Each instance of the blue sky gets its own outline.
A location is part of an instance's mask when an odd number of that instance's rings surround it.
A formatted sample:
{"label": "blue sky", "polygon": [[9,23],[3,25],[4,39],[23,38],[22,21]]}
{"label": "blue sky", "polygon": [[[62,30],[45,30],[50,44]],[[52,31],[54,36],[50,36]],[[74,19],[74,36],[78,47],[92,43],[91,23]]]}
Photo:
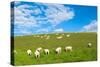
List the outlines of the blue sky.
{"label": "blue sky", "polygon": [[[23,35],[40,34],[47,33],[64,32],[97,32],[97,7],[95,6],[88,6],[76,5],[60,4],[53,4],[55,3],[51,4],[45,3],[29,2],[20,2],[16,1],[18,2],[12,2],[11,8],[12,13],[11,18],[12,16],[12,25],[14,25],[13,31],[14,30],[12,33],[14,33],[15,37],[17,35]],[[13,12],[14,10],[14,14]],[[14,17],[14,21],[13,19]]]}

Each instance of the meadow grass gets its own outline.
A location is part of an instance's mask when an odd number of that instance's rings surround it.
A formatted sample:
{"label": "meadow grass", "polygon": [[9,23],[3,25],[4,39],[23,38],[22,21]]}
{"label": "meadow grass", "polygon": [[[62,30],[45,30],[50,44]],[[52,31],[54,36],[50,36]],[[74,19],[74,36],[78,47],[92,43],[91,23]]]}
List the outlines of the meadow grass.
{"label": "meadow grass", "polygon": [[[55,33],[53,34],[45,34],[50,36],[50,39],[46,40],[45,38],[35,37],[33,37],[38,35],[41,36],[46,35],[44,34],[31,35],[25,36],[15,36],[14,39],[14,44],[11,45],[14,45],[14,49],[19,53],[15,54],[14,55],[14,62],[13,60],[14,65],[26,65],[41,64],[61,63],[72,62],[90,61],[94,61],[97,60],[97,33],[64,33],[64,34],[63,36],[61,32],[59,35],[55,35]],[[45,55],[43,51],[42,50],[40,58],[36,59],[34,56],[34,51],[35,53],[36,48],[39,48],[37,47],[47,48],[50,50],[50,54],[49,55]],[[65,52],[64,49],[65,46],[69,46],[69,45],[73,47],[73,51],[71,52]],[[55,52],[55,49],[58,47],[60,47],[58,46],[62,47],[62,51],[61,54],[57,55]],[[33,53],[32,56],[28,56],[27,52],[25,52],[29,49],[31,49]],[[87,45],[90,41],[92,43],[92,47],[90,48],[87,47]],[[59,36],[62,35],[63,37],[63,38],[59,40],[55,38]],[[66,37],[67,34],[70,34],[70,37]]]}

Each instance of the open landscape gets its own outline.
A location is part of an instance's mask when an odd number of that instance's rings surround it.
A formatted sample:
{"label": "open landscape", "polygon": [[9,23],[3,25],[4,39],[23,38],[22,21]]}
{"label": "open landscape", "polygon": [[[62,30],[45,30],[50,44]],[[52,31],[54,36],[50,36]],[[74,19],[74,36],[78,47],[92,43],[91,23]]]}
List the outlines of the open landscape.
{"label": "open landscape", "polygon": [[12,2],[11,3],[11,64],[15,66],[32,65],[47,64],[64,63],[79,62],[96,61],[97,59],[97,32],[98,28],[97,11],[97,6],[81,5],[69,4],[51,3],[32,2],[18,1],[14,1]]}
{"label": "open landscape", "polygon": [[[73,62],[88,61],[96,61],[97,59],[97,33],[91,32],[89,33],[88,31],[87,33],[83,32],[84,33],[61,33],[45,34],[38,34],[32,35],[22,36],[18,36],[14,37],[14,44],[11,45],[14,45],[14,50],[16,50],[16,53],[14,54],[14,58],[12,62],[14,62],[14,65],[25,65],[40,64],[44,64],[59,63]],[[35,51],[38,47],[42,47],[44,49],[46,48],[50,50],[50,54],[49,55],[45,55],[43,51],[41,52],[40,57],[41,58],[35,58],[34,51],[35,53]],[[65,52],[64,49],[67,46],[72,46],[73,48],[74,49],[70,52]],[[62,49],[61,53],[59,55],[55,53],[55,49],[58,47],[61,47]],[[30,57],[27,53],[28,48],[29,49],[32,50],[32,54]],[[90,47],[88,47],[88,43],[90,42],[93,45]],[[59,39],[56,38],[60,36],[63,36],[61,37],[63,38]],[[49,36],[49,39],[46,39],[46,36]],[[70,35],[68,38],[67,35]],[[42,39],[41,37],[42,35]]]}

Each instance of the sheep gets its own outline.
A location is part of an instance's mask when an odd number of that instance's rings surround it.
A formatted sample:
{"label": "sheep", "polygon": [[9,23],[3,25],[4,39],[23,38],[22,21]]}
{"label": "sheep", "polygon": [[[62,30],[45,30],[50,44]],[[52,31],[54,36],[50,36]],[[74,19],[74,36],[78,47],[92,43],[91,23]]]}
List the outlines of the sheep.
{"label": "sheep", "polygon": [[32,55],[32,51],[29,49],[28,48],[27,53],[29,56]]}
{"label": "sheep", "polygon": [[40,37],[38,34],[37,37]]}
{"label": "sheep", "polygon": [[88,43],[88,47],[91,47],[92,45],[92,43]]}
{"label": "sheep", "polygon": [[64,35],[63,33],[62,35]]}
{"label": "sheep", "polygon": [[61,47],[57,47],[59,48],[55,48],[57,49],[55,50],[57,54],[60,54],[61,52]]}
{"label": "sheep", "polygon": [[48,36],[46,35],[45,33],[44,37]]}
{"label": "sheep", "polygon": [[60,36],[58,37],[56,38],[58,39],[62,39],[64,37]]}
{"label": "sheep", "polygon": [[59,35],[59,33],[56,33],[56,35]]}
{"label": "sheep", "polygon": [[43,36],[40,37],[43,38]]}
{"label": "sheep", "polygon": [[36,50],[40,52],[42,49],[41,47],[37,48]]}
{"label": "sheep", "polygon": [[72,51],[72,46],[68,46],[66,47],[65,48],[66,53],[68,51]]}
{"label": "sheep", "polygon": [[17,52],[18,51],[14,50],[14,53],[17,54]]}
{"label": "sheep", "polygon": [[49,39],[50,37],[51,36],[47,36],[46,39]]}
{"label": "sheep", "polygon": [[49,55],[49,49],[44,49],[44,53],[47,55]]}
{"label": "sheep", "polygon": [[39,58],[40,56],[40,52],[36,50],[34,53],[35,54],[35,58]]}
{"label": "sheep", "polygon": [[65,35],[68,37],[70,37],[70,34]]}

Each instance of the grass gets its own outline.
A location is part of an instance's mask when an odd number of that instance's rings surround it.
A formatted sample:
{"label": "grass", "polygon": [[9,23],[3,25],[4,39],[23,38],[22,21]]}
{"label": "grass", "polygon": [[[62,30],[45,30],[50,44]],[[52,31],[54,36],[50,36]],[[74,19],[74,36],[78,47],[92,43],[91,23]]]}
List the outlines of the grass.
{"label": "grass", "polygon": [[[15,54],[14,55],[14,60],[12,61],[14,64],[15,65],[26,65],[41,64],[61,63],[72,62],[90,61],[93,61],[97,60],[97,33],[83,33],[85,32],[81,33],[64,33],[63,38],[60,40],[58,40],[55,38],[63,34],[60,33],[59,35],[51,34],[46,34],[48,35],[50,36],[50,39],[46,40],[47,39],[42,39],[39,37],[33,37],[39,35],[39,36],[46,35],[44,34],[31,35],[25,36],[18,36],[14,37],[14,44],[11,45],[14,45],[14,49],[19,53]],[[34,56],[34,51],[39,47],[46,48],[50,49],[50,54],[48,55],[44,55],[46,54],[42,53],[40,58],[36,59]],[[59,46],[63,48],[62,51],[63,52],[59,55],[55,54],[55,51],[54,51],[58,46],[59,48]],[[65,52],[64,49],[65,46],[68,46],[69,45],[73,47],[73,51],[71,52]],[[31,49],[33,53],[33,55],[32,56],[28,56],[26,52],[29,49]],[[93,44],[91,48],[88,48],[87,45],[90,41]],[[67,34],[68,34],[72,35],[70,37],[66,37]]]}

